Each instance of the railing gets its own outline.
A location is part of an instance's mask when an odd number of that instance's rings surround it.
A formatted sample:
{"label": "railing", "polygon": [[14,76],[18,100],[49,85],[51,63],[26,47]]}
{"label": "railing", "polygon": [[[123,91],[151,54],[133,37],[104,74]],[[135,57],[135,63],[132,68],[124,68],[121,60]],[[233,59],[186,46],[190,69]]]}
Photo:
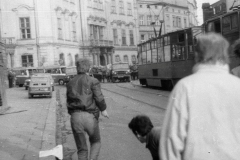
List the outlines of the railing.
{"label": "railing", "polygon": [[83,46],[113,46],[113,41],[105,40],[95,40],[91,39],[93,40],[81,41],[80,40],[80,45]]}

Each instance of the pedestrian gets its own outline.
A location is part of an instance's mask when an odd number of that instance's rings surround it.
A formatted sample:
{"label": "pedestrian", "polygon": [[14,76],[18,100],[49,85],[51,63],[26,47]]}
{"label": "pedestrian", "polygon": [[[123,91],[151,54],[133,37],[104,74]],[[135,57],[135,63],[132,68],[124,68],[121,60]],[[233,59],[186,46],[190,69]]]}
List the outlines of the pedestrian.
{"label": "pedestrian", "polygon": [[[240,39],[236,41],[235,42],[233,45],[233,51],[236,55],[239,60],[240,56]],[[232,74],[233,74],[238,77],[240,78],[240,63],[239,65],[231,70]]]}
{"label": "pedestrian", "polygon": [[195,60],[196,64],[193,69],[194,73],[189,76],[184,78],[177,83],[170,96],[161,134],[160,151],[161,160],[234,160],[238,160],[240,156],[240,97],[240,79],[230,74],[229,67],[228,49],[229,45],[226,39],[220,35],[215,33],[209,33],[200,36],[197,41],[195,53]]}
{"label": "pedestrian", "polygon": [[9,88],[13,88],[14,84],[14,80],[15,78],[14,73],[10,70],[8,70],[8,76]]}
{"label": "pedestrian", "polygon": [[159,142],[161,129],[158,127],[154,127],[149,117],[145,115],[138,115],[132,119],[128,125],[130,129],[131,129],[133,133],[141,143],[146,143],[146,148],[148,148],[152,156],[153,160],[160,160],[158,152],[159,148]]}
{"label": "pedestrian", "polygon": [[97,160],[100,150],[101,144],[98,118],[100,110],[103,117],[109,118],[106,108],[107,107],[105,102],[104,97],[101,91],[100,83],[97,79],[86,74],[89,71],[91,63],[88,59],[82,58],[84,59],[79,59],[76,63],[78,75],[73,78],[67,85],[67,102],[68,112],[71,116],[71,125],[76,144],[78,151],[78,160],[88,160],[88,148],[86,140],[85,133],[87,133],[89,137],[90,145],[90,160]]}

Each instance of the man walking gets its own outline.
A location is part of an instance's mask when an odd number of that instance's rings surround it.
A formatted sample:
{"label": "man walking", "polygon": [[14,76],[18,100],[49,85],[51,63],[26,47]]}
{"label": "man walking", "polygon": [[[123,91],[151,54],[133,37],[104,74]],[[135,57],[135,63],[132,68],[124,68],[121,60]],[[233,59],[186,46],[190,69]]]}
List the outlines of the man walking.
{"label": "man walking", "polygon": [[88,160],[88,149],[85,134],[86,133],[88,134],[91,147],[90,148],[90,160],[97,160],[100,151],[101,143],[100,139],[99,122],[98,120],[99,116],[99,112],[101,111],[102,116],[109,118],[108,114],[106,110],[106,105],[103,94],[102,95],[100,84],[98,80],[86,74],[89,70],[91,65],[90,61],[87,59],[79,59],[76,63],[78,75],[71,80],[67,85],[67,102],[68,112],[71,116],[71,124],[73,133],[78,151],[78,160]]}

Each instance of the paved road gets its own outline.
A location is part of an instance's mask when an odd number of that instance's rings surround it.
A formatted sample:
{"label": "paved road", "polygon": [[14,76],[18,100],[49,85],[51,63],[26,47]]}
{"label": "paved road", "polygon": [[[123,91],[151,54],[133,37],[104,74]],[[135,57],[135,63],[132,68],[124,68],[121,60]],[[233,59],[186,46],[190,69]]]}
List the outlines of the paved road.
{"label": "paved road", "polygon": [[[129,121],[136,115],[141,114],[147,114],[152,120],[155,126],[161,126],[163,119],[168,98],[169,92],[145,88],[134,85],[130,83],[102,83],[103,92],[108,108],[107,110],[110,116],[110,119],[106,119],[100,116],[100,126],[102,138],[102,146],[100,155],[99,160],[144,160],[151,159],[151,156],[148,150],[146,150],[145,145],[140,143],[135,137],[129,129],[128,126]],[[61,128],[61,133],[58,137],[58,141],[57,143],[63,143],[64,147],[64,154],[65,160],[77,160],[76,148],[71,129],[69,121],[69,116],[67,113],[65,101],[66,88],[62,86],[58,88],[59,90],[59,96],[57,96],[59,103],[59,109],[58,122],[60,122],[58,128]]]}

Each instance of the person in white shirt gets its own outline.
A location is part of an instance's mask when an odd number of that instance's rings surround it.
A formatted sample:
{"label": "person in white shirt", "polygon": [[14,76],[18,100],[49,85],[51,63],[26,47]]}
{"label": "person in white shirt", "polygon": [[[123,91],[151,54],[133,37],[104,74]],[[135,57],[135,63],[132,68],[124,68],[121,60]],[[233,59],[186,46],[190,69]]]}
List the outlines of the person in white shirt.
{"label": "person in white shirt", "polygon": [[228,49],[229,45],[225,38],[218,34],[214,33],[211,33],[202,35],[198,38],[195,53],[196,63],[193,74],[180,80],[174,88],[169,98],[169,101],[162,129],[160,141],[159,154],[162,160],[239,160],[240,154],[240,79],[230,73],[229,68]]}

